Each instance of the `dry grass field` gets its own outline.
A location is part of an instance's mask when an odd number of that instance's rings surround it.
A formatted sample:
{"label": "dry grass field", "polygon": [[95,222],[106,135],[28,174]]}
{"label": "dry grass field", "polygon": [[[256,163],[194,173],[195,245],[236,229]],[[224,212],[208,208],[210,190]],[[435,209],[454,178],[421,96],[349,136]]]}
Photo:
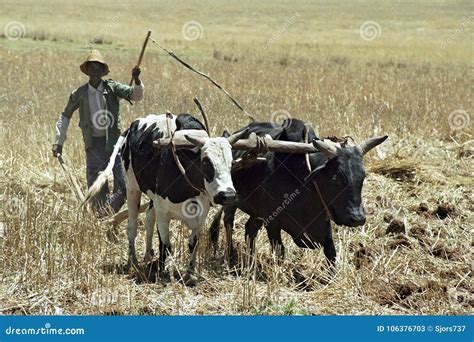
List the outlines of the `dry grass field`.
{"label": "dry grass field", "polygon": [[[283,1],[234,2],[222,1],[62,1],[0,1],[0,73],[4,79],[0,88],[0,206],[0,314],[157,314],[161,315],[206,314],[284,315],[309,314],[473,314],[473,288],[472,236],[474,224],[474,147],[472,119],[473,2],[467,1],[317,1],[313,2]],[[127,256],[126,222],[121,224],[116,244],[107,240],[108,225],[77,211],[79,203],[51,152],[55,122],[73,89],[88,81],[78,68],[91,47],[100,49],[111,67],[110,77],[127,84],[146,32],[151,27],[154,38],[223,85],[257,120],[268,121],[282,114],[308,121],[320,136],[352,136],[356,142],[375,135],[388,134],[390,139],[366,157],[367,176],[363,191],[368,221],[363,227],[351,228],[333,225],[337,254],[337,270],[334,276],[329,275],[322,250],[301,250],[285,234],[286,258],[282,264],[276,262],[264,231],[260,231],[257,242],[258,267],[255,272],[229,270],[224,258],[225,234],[221,233],[220,248],[215,255],[204,232],[199,246],[198,263],[199,283],[194,287],[186,287],[173,276],[188,266],[187,229],[177,222],[170,227],[175,251],[168,265],[173,277],[166,281],[144,281],[133,272],[122,272]],[[144,100],[131,106],[122,102],[123,127],[147,113],[184,112],[200,115],[192,101],[195,96],[205,105],[215,136],[225,129],[233,131],[250,121],[208,81],[188,71],[150,42],[141,68],[146,91]],[[77,112],[73,117],[64,149],[69,165],[85,190],[85,156]],[[241,256],[245,256],[244,227],[246,215],[238,215],[234,237]],[[141,223],[137,246],[140,259],[144,252],[144,231]]]}

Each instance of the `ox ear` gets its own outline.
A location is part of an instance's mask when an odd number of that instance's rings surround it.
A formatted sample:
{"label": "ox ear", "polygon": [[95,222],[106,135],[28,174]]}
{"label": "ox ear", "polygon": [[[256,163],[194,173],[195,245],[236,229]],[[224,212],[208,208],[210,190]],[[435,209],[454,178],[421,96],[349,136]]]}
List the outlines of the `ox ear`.
{"label": "ox ear", "polygon": [[320,140],[313,140],[312,142],[314,147],[321,152],[329,159],[335,157],[337,154],[337,149],[335,145],[327,143],[326,141]]}
{"label": "ox ear", "polygon": [[190,136],[185,134],[184,137],[185,135],[186,140],[187,140],[197,147],[201,148],[205,144],[205,140],[201,138],[195,137]]}
{"label": "ox ear", "polygon": [[375,137],[368,139],[358,146],[362,154],[363,155],[364,155],[369,151],[380,144],[384,142],[388,137],[386,134],[385,136],[377,137]]}
{"label": "ox ear", "polygon": [[230,145],[234,145],[237,141],[247,134],[249,130],[248,126],[247,128],[246,128],[240,132],[235,133],[226,138],[230,144]]}

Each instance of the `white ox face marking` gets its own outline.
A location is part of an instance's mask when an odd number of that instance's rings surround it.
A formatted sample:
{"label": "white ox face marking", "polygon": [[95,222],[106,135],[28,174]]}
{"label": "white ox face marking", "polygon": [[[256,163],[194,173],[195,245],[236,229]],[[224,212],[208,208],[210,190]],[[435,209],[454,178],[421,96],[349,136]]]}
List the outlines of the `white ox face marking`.
{"label": "white ox face marking", "polygon": [[232,160],[232,149],[231,145],[226,138],[219,137],[217,138],[206,138],[204,144],[201,148],[201,166],[204,176],[204,183],[205,189],[213,205],[220,204],[225,204],[235,199],[236,192],[232,182],[231,174]]}

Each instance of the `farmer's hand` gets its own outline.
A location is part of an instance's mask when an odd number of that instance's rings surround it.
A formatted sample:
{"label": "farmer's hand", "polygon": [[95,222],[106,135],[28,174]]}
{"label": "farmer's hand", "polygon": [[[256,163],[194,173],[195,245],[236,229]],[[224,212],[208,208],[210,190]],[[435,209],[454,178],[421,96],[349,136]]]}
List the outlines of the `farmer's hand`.
{"label": "farmer's hand", "polygon": [[141,72],[141,71],[140,67],[137,66],[133,68],[132,72],[132,76],[134,80],[136,85],[140,85],[141,83],[140,78],[139,80],[139,76]]}
{"label": "farmer's hand", "polygon": [[62,154],[62,152],[63,146],[61,145],[54,144],[52,150],[54,158],[55,157],[57,157]]}

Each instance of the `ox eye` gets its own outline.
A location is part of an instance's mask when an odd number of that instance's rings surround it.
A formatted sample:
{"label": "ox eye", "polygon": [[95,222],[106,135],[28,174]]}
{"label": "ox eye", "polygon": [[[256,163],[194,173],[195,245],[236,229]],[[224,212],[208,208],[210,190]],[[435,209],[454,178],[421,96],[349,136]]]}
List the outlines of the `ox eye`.
{"label": "ox eye", "polygon": [[209,183],[214,179],[214,167],[212,163],[208,157],[204,157],[202,160],[201,167],[202,165],[202,171],[204,175],[206,181]]}
{"label": "ox eye", "polygon": [[332,181],[335,183],[339,184],[343,184],[344,183],[344,179],[341,174],[338,173],[336,174],[332,177]]}

